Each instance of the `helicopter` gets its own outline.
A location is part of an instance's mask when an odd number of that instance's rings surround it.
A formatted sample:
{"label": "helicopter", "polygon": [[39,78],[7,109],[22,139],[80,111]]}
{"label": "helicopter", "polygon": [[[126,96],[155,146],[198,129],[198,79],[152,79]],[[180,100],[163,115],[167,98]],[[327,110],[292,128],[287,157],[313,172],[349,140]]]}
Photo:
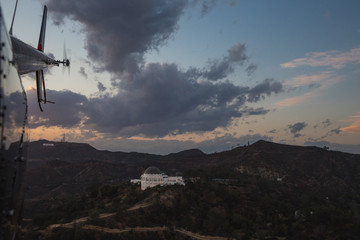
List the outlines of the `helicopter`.
{"label": "helicopter", "polygon": [[45,85],[44,74],[44,69],[54,66],[58,66],[62,64],[63,66],[68,67],[70,66],[70,60],[65,58],[66,53],[63,60],[56,60],[50,57],[44,53],[45,39],[47,16],[47,8],[48,7],[44,6],[42,21],[37,49],[25,43],[19,39],[12,35],[13,29],[14,18],[16,13],[17,1],[11,26],[9,33],[13,48],[14,56],[14,62],[16,63],[18,71],[20,75],[26,74],[31,72],[35,72],[36,77],[37,99],[39,106],[40,110],[43,111],[41,104],[43,103],[46,104],[47,102],[54,103],[47,100]]}

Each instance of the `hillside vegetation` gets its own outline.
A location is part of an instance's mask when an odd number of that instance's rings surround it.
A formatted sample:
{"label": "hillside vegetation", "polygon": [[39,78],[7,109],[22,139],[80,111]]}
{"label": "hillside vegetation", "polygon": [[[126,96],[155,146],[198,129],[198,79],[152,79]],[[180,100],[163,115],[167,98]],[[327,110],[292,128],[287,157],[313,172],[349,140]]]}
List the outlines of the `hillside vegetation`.
{"label": "hillside vegetation", "polygon": [[[20,239],[219,239],[360,239],[360,156],[329,151],[313,147],[302,147],[283,145],[261,141],[249,146],[237,148],[230,151],[208,155],[195,151],[165,156],[137,155],[137,160],[129,163],[120,158],[86,161],[74,161],[58,159],[37,160],[43,162],[29,170],[31,176],[36,176],[30,171],[36,171],[38,180],[29,181],[28,191],[37,187],[38,192],[28,196],[25,202],[24,221]],[[141,191],[140,186],[131,184],[124,180],[117,182],[107,182],[98,176],[107,176],[106,171],[94,176],[91,169],[108,169],[112,179],[128,179],[132,173],[138,171],[137,178],[148,165],[156,165],[167,172],[182,171],[187,182],[186,186],[177,186],[157,187]],[[38,169],[52,169],[60,179],[49,178],[49,186],[41,185],[40,176],[48,176]],[[70,180],[79,179],[79,171],[83,173],[82,181],[78,180],[78,191],[74,190]],[[120,168],[118,176],[112,168],[127,166],[125,171]],[[40,188],[51,190],[46,194]]]}

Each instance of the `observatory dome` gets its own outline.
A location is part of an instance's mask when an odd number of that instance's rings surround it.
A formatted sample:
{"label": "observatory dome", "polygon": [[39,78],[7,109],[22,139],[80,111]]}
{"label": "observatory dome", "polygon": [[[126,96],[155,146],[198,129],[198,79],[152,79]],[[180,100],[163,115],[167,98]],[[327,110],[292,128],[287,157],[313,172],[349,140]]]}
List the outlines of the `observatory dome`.
{"label": "observatory dome", "polygon": [[144,172],[144,174],[160,174],[162,173],[157,167],[151,166],[147,168]]}

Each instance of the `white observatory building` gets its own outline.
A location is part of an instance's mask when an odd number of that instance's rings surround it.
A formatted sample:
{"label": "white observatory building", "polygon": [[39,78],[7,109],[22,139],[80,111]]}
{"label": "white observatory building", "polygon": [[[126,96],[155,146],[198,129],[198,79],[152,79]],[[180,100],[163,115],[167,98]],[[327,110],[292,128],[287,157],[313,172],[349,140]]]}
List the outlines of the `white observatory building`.
{"label": "white observatory building", "polygon": [[[152,166],[147,168],[141,176],[140,178],[141,186],[141,190],[144,190],[150,187],[154,187],[158,185],[162,186],[167,185],[174,185],[176,184],[181,185],[185,185],[184,181],[182,177],[183,176],[169,176],[159,170],[157,167]],[[135,180],[131,180],[131,182],[140,182]]]}

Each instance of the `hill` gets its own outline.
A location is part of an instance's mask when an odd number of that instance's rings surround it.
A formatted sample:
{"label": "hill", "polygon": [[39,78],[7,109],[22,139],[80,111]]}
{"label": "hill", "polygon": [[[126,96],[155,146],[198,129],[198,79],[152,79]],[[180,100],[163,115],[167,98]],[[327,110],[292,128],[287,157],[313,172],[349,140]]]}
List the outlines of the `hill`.
{"label": "hill", "polygon": [[[28,221],[24,226],[23,239],[35,238],[58,239],[358,239],[360,235],[360,155],[330,151],[316,147],[293,146],[263,141],[259,141],[251,145],[237,148],[219,153],[205,154],[198,150],[191,150],[165,156],[148,154],[99,151],[86,144],[43,142],[51,145],[45,147],[41,142],[29,143],[30,153],[35,150],[36,158],[29,160],[31,166],[28,170],[27,194],[24,211],[25,217]],[[159,187],[142,191],[138,186],[129,184],[127,179],[139,176],[151,164],[170,174],[180,171],[188,181],[186,186]],[[73,152],[77,159],[72,159],[68,152]],[[62,155],[63,150],[69,151]]]}
{"label": "hill", "polygon": [[355,191],[359,187],[356,183],[360,183],[360,176],[358,173],[360,169],[359,155],[345,153],[333,151],[329,151],[318,147],[309,147],[293,146],[262,141],[259,141],[248,147],[235,149],[228,154],[231,156],[227,157],[232,166],[240,172],[259,176],[270,179],[282,181],[300,186],[300,185],[319,186],[334,190],[344,191],[344,188]]}
{"label": "hill", "polygon": [[353,192],[359,190],[360,174],[360,155],[330,151],[315,147],[305,147],[280,144],[263,141],[259,141],[249,146],[239,147],[229,151],[211,154],[205,154],[199,150],[194,149],[164,156],[141,153],[132,153],[101,151],[94,148],[88,144],[76,143],[51,142],[43,140],[29,143],[28,179],[27,183],[28,197],[39,197],[44,193],[47,198],[54,190],[55,197],[62,188],[65,195],[70,185],[74,185],[78,189],[84,189],[89,185],[93,183],[103,184],[108,183],[119,183],[134,178],[138,178],[147,167],[153,165],[170,174],[182,172],[186,175],[200,174],[199,172],[212,172],[214,177],[227,178],[237,174],[246,174],[284,182],[298,186],[304,185],[321,187],[334,191],[348,191]]}

